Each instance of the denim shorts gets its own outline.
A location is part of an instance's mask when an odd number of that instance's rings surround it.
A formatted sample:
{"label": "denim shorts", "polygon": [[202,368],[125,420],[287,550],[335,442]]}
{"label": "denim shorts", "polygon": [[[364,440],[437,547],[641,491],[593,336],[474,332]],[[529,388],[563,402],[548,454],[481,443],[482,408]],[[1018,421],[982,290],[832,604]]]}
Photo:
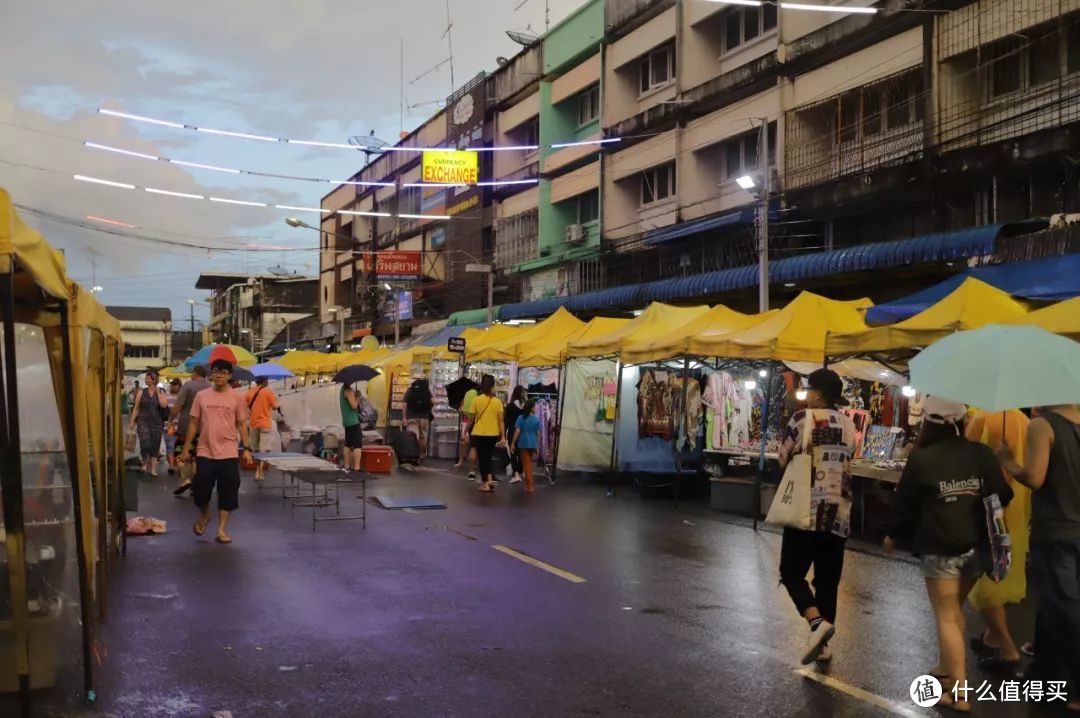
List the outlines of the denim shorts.
{"label": "denim shorts", "polygon": [[979,573],[979,562],[974,549],[964,554],[956,556],[947,556],[926,554],[921,557],[920,566],[924,577],[937,579],[958,578],[965,576],[976,577]]}

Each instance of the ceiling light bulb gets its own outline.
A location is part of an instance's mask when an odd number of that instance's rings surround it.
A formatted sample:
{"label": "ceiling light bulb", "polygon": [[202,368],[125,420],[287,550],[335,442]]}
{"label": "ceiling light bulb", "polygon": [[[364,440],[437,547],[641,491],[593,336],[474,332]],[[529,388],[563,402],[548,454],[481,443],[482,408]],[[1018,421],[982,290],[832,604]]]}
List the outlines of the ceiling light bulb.
{"label": "ceiling light bulb", "polygon": [[749,190],[754,188],[756,183],[753,177],[749,175],[744,175],[739,177],[735,181],[739,187],[745,190]]}
{"label": "ceiling light bulb", "polygon": [[761,369],[758,373],[759,377],[764,378],[768,376],[768,371],[765,369]]}
{"label": "ceiling light bulb", "polygon": [[808,393],[806,389],[798,389],[795,393],[796,400],[801,402],[806,401],[807,397],[808,397]]}
{"label": "ceiling light bulb", "polygon": [[912,398],[916,396],[916,391],[913,387],[909,386],[904,386],[901,391],[903,396],[908,398]]}
{"label": "ceiling light bulb", "polygon": [[744,388],[748,391],[753,391],[757,389],[757,382],[753,380],[746,380],[744,383]]}

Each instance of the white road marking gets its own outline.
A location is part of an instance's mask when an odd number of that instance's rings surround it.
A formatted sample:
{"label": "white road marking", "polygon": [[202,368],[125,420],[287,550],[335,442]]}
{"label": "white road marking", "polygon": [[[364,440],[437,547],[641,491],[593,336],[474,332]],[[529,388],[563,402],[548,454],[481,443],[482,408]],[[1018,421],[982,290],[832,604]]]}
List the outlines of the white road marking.
{"label": "white road marking", "polygon": [[564,579],[573,583],[585,583],[586,579],[577,575],[551,565],[508,547],[503,545],[493,545],[492,548],[504,554]]}
{"label": "white road marking", "polygon": [[925,714],[907,706],[900,702],[891,700],[866,691],[839,680],[804,667],[796,670],[796,674],[883,709],[891,713],[909,718],[925,718]]}

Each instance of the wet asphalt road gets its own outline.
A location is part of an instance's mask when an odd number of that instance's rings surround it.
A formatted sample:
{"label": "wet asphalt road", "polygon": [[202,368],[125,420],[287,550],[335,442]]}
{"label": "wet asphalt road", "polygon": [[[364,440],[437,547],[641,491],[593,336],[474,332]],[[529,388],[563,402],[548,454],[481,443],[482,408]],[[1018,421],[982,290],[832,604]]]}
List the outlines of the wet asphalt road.
{"label": "wet asphalt road", "polygon": [[[229,711],[234,718],[368,716],[870,716],[933,714],[908,700],[908,684],[936,661],[935,633],[921,577],[915,565],[849,549],[841,591],[835,659],[826,674],[840,683],[827,687],[795,673],[806,629],[777,580],[780,536],[708,510],[704,502],[643,501],[630,486],[608,499],[602,486],[575,478],[550,487],[542,480],[531,497],[503,482],[493,497],[481,494],[443,462],[432,467],[369,481],[369,494],[432,495],[447,501],[448,510],[408,513],[369,507],[367,531],[357,522],[321,523],[313,534],[307,509],[283,507],[280,493],[245,480],[231,531],[236,543],[223,547],[190,531],[197,513],[189,500],[174,499],[166,479],[143,483],[141,513],[169,521],[166,536],[130,538],[129,555],[115,567],[110,584],[110,620],[100,631],[107,656],[98,671],[98,702],[94,710],[80,708],[70,678],[59,688],[37,694],[42,716],[190,717]],[[585,579],[579,584],[492,549],[503,545]],[[1027,706],[977,704],[977,715],[1029,715]],[[343,513],[354,514],[360,505],[356,486],[342,491]],[[1029,639],[1030,610],[1017,613],[1018,639]],[[9,702],[0,702],[0,715],[14,715]],[[280,483],[272,471],[266,487]]]}

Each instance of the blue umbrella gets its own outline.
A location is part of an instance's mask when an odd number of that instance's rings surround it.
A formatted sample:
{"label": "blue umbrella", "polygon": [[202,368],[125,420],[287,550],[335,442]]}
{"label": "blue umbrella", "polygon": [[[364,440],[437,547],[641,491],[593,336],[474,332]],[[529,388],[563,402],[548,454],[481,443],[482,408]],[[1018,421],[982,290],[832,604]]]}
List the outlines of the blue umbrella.
{"label": "blue umbrella", "polygon": [[256,377],[265,377],[273,380],[293,378],[296,375],[287,368],[279,364],[272,362],[258,364],[251,368],[251,373]]}
{"label": "blue umbrella", "polygon": [[911,385],[921,392],[964,403],[991,412],[1022,408],[1080,403],[1080,343],[1033,326],[988,325],[980,329],[953,334],[937,342],[910,361]]}

